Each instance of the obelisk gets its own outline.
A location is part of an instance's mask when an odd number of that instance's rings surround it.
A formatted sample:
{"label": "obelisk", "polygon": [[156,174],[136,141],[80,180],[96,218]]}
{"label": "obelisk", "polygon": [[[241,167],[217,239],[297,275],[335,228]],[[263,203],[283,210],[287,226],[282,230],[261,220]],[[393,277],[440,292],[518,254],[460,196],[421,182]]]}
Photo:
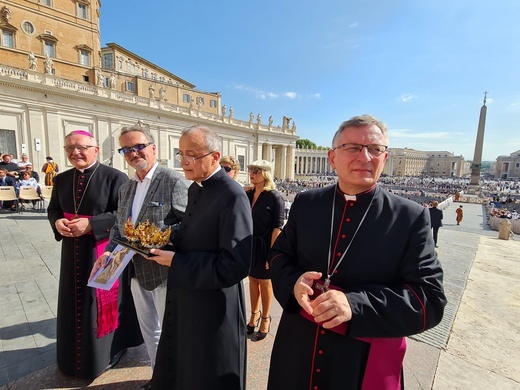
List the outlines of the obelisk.
{"label": "obelisk", "polygon": [[483,106],[481,108],[476,141],[474,155],[473,160],[471,166],[471,171],[470,190],[477,192],[479,191],[479,182],[481,169],[482,159],[482,154],[484,134],[486,117],[487,109],[486,104],[487,90],[484,94]]}

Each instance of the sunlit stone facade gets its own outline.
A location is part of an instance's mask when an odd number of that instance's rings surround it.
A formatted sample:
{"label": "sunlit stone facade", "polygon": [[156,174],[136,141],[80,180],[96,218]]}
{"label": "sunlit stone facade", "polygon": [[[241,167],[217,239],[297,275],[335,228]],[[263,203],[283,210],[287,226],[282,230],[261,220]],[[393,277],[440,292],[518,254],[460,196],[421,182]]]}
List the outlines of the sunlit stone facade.
{"label": "sunlit stone facade", "polygon": [[99,40],[99,2],[82,0],[15,0],[0,2],[0,27],[2,34],[0,49],[0,152],[11,153],[18,157],[25,152],[37,171],[44,164],[46,156],[51,155],[63,169],[70,167],[63,150],[64,136],[73,129],[89,130],[100,143],[100,158],[103,162],[129,173],[129,168],[117,153],[118,144],[117,139],[121,127],[138,123],[148,128],[156,140],[160,162],[180,171],[174,158],[182,129],[193,124],[208,125],[221,136],[223,154],[235,155],[241,163],[240,181],[247,182],[247,164],[261,158],[274,162],[275,177],[294,179],[296,128],[285,120],[278,126],[272,118],[266,123],[252,116],[247,120],[235,119],[232,107],[221,107],[221,94],[197,89],[193,84],[114,43],[101,48]]}

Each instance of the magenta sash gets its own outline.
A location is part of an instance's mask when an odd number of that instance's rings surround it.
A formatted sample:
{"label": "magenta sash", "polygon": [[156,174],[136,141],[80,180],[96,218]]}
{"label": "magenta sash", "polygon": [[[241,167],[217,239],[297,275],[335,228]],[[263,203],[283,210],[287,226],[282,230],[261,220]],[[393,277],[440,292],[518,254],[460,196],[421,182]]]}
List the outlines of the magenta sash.
{"label": "magenta sash", "polygon": [[[112,288],[108,291],[100,289],[96,289],[97,317],[97,337],[100,338],[116,330],[118,326],[118,294],[119,280],[116,281]],[[96,259],[100,257],[103,253],[105,248],[109,241],[109,238],[96,241]],[[74,214],[70,213],[64,212],[64,217],[70,220],[74,219]],[[78,215],[78,217],[91,219],[94,216],[82,215]],[[86,234],[93,234],[90,232]]]}
{"label": "magenta sash", "polygon": [[[404,357],[406,350],[406,341],[404,337],[392,338],[363,338],[359,337],[355,339],[371,344],[362,384],[362,390],[401,390],[401,376]],[[343,323],[329,330],[344,336],[346,335],[348,328],[348,323]],[[308,314],[302,307],[299,312],[303,317],[321,327],[321,324],[315,321],[313,316]],[[342,291],[339,287],[333,285],[329,285],[330,289]]]}

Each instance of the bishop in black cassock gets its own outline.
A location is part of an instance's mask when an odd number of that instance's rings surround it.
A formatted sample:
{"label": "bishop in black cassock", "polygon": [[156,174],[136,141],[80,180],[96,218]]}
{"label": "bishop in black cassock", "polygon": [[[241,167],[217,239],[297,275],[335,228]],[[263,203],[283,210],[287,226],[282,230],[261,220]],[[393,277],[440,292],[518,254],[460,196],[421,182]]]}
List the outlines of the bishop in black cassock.
{"label": "bishop in black cassock", "polygon": [[332,167],[338,172],[338,184],[297,194],[288,221],[269,254],[275,296],[284,309],[272,350],[268,389],[335,389],[394,390],[403,388],[402,366],[406,345],[404,337],[419,333],[440,323],[446,301],[442,285],[443,273],[435,251],[427,208],[383,190],[376,183],[386,160],[386,132],[382,131],[383,125],[368,115],[345,122],[337,132],[329,156]]}
{"label": "bishop in black cassock", "polygon": [[[108,239],[110,229],[114,223],[119,187],[129,179],[124,173],[95,161],[92,165],[81,170],[73,168],[56,176],[48,209],[48,218],[57,240],[62,242],[57,319],[57,361],[60,371],[67,375],[89,379],[99,376],[106,368],[112,355],[127,347],[139,345],[142,341],[129,288],[121,280],[119,291],[119,322],[127,325],[100,337],[98,330],[98,297],[95,289],[87,286],[89,276],[93,265],[97,257],[96,246],[100,241]],[[72,236],[62,234],[56,227],[56,221],[63,218],[74,219],[74,213],[88,218],[92,230],[87,234]],[[91,137],[82,136],[80,144],[85,145]],[[86,153],[93,153],[87,149]]]}

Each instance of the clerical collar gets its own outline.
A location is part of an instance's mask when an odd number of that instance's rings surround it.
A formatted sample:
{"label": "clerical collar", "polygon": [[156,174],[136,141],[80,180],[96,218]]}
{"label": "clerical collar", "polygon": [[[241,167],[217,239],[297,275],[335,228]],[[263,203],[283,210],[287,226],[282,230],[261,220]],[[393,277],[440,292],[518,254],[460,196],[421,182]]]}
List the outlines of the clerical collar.
{"label": "clerical collar", "polygon": [[195,183],[199,185],[201,187],[203,187],[203,183],[207,180],[211,178],[213,176],[219,171],[221,170],[221,168],[220,164],[217,164],[217,169],[201,182],[195,181]]}
{"label": "clerical collar", "polygon": [[[370,202],[367,207],[360,221],[345,250],[341,256],[336,262],[334,267],[334,261],[331,261],[332,257],[333,230],[334,226],[335,207],[336,203],[335,199],[332,200],[332,208],[330,226],[330,236],[328,253],[327,266],[327,276],[325,280],[322,289],[323,293],[324,292],[328,291],[331,277],[332,277],[344,259],[366,218],[374,200],[375,190],[375,186],[369,190],[359,194],[357,194],[356,198],[365,198],[366,194],[370,194]],[[339,189],[339,185],[337,185],[337,192],[342,193]]]}
{"label": "clerical collar", "polygon": [[372,195],[376,188],[377,184],[374,185],[374,186],[367,190],[362,192],[355,195],[350,195],[343,192],[339,186],[338,182],[336,186],[336,191],[342,195],[346,201],[355,201],[360,200],[368,195],[368,196]]}
{"label": "clerical collar", "polygon": [[96,160],[95,162],[86,168],[81,169],[75,168],[82,173],[86,173],[84,172],[88,170],[93,167],[94,167],[97,162]]}

